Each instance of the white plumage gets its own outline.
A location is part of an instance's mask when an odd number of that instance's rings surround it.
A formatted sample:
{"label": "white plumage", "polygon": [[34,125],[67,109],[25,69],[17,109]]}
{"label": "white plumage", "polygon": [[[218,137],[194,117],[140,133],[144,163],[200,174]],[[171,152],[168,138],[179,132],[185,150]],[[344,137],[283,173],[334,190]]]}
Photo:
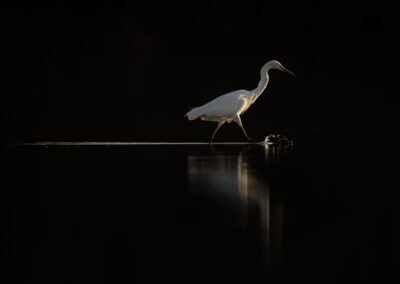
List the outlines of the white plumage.
{"label": "white plumage", "polygon": [[275,69],[294,75],[291,71],[282,66],[282,64],[275,60],[271,60],[264,65],[261,69],[261,79],[257,87],[253,91],[239,90],[222,95],[207,103],[201,106],[194,108],[186,114],[186,115],[189,120],[193,120],[199,118],[202,120],[218,122],[218,125],[214,131],[211,138],[211,143],[213,140],[215,135],[221,126],[226,122],[230,123],[230,122],[235,121],[241,128],[245,136],[250,140],[242,124],[240,117],[257,99],[260,96],[267,86],[269,79],[268,70]]}

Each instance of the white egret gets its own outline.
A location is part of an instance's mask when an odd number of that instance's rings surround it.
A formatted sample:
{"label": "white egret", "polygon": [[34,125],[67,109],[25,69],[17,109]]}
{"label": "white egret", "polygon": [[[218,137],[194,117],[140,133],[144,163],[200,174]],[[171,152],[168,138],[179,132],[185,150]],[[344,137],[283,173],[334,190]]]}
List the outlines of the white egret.
{"label": "white egret", "polygon": [[238,90],[222,95],[207,103],[201,106],[194,108],[185,115],[189,120],[193,120],[199,118],[206,121],[219,122],[213,133],[210,142],[212,143],[215,135],[219,129],[225,122],[229,123],[233,121],[239,125],[248,140],[252,140],[247,134],[242,124],[240,116],[252,105],[263,92],[267,86],[269,79],[268,70],[275,69],[286,72],[294,76],[296,75],[287,69],[279,62],[275,60],[271,60],[265,64],[261,69],[261,79],[256,89],[250,91],[244,90]]}

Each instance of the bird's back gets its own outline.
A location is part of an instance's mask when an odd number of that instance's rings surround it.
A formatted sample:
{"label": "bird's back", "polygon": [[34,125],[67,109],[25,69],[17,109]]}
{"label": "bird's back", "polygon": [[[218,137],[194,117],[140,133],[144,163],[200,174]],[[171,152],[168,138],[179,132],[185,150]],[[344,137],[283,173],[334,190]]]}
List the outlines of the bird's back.
{"label": "bird's back", "polygon": [[248,96],[249,92],[245,90],[238,90],[220,96],[205,104],[199,107],[193,109],[187,113],[188,118],[191,120],[195,119],[199,117],[204,120],[219,121],[232,118],[243,106],[243,100]]}

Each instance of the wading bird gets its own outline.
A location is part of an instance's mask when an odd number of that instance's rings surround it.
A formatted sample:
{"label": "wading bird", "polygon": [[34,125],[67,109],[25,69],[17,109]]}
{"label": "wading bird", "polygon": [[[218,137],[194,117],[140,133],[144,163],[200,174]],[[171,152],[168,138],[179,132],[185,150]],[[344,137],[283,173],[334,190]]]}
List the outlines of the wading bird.
{"label": "wading bird", "polygon": [[225,122],[229,123],[233,121],[239,125],[247,139],[251,141],[252,140],[247,134],[242,124],[240,116],[242,114],[252,105],[263,92],[267,86],[269,79],[268,70],[275,69],[286,72],[294,76],[296,75],[281,65],[282,64],[275,60],[271,60],[264,65],[261,69],[261,79],[256,89],[250,91],[244,90],[238,90],[222,95],[207,103],[201,106],[194,108],[185,115],[189,120],[193,120],[199,118],[206,121],[219,122],[212,135],[210,143],[212,143],[214,137],[219,129]]}

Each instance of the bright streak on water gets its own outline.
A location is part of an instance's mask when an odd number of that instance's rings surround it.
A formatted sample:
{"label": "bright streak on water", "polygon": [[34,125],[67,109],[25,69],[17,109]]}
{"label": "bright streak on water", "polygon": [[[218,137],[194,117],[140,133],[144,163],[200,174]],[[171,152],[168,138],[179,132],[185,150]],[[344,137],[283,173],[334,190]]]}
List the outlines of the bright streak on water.
{"label": "bright streak on water", "polygon": [[[61,142],[36,142],[20,143],[16,145],[35,146],[131,146],[129,145],[137,146],[144,145],[142,146],[151,145],[172,145],[170,146],[177,145],[211,145],[207,142],[99,142],[83,141],[73,142],[63,141]],[[213,142],[212,145],[241,145],[258,144],[263,145],[266,143],[262,142]]]}

